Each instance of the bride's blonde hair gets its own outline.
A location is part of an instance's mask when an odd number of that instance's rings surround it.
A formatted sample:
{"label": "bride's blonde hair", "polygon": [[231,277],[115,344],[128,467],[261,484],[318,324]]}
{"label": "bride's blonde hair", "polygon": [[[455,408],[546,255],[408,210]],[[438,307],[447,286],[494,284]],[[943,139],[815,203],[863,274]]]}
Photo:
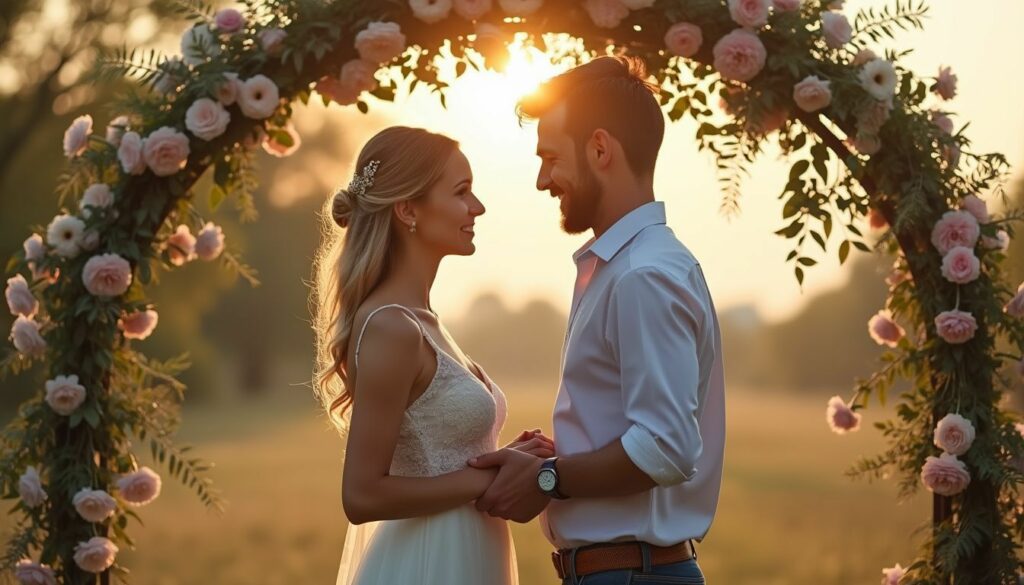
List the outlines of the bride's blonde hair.
{"label": "bride's blonde hair", "polygon": [[393,207],[396,203],[421,197],[439,180],[451,156],[457,149],[458,143],[445,136],[417,128],[396,126],[380,131],[363,146],[355,165],[356,176],[367,180],[367,166],[375,166],[371,185],[364,188],[356,182],[336,191],[326,202],[320,214],[322,243],[314,258],[311,300],[317,362],[313,384],[315,392],[332,422],[342,429],[345,411],[352,405],[353,393],[348,384],[346,357],[352,338],[356,311],[366,298],[380,283],[389,269],[393,243]]}

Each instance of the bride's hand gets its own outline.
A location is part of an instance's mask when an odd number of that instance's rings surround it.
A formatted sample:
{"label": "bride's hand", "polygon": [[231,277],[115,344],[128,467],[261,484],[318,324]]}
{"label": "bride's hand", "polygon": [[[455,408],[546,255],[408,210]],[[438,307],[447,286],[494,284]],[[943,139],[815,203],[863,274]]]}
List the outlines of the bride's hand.
{"label": "bride's hand", "polygon": [[537,457],[546,458],[554,456],[555,452],[555,445],[553,440],[542,433],[540,429],[535,429],[531,431],[525,430],[511,443],[505,447],[530,454]]}

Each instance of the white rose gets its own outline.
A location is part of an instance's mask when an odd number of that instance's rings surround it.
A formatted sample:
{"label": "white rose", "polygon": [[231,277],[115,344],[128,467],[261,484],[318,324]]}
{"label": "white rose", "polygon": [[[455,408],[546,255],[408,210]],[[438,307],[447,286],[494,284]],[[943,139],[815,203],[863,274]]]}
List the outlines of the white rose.
{"label": "white rose", "polygon": [[121,143],[118,149],[118,158],[125,173],[133,175],[140,175],[145,171],[146,167],[143,153],[144,141],[138,133],[130,131],[125,133],[122,137]]}
{"label": "white rose", "polygon": [[14,346],[22,355],[29,356],[37,356],[43,354],[47,348],[47,344],[39,332],[39,324],[33,320],[20,314],[12,325],[11,334],[11,338]]}

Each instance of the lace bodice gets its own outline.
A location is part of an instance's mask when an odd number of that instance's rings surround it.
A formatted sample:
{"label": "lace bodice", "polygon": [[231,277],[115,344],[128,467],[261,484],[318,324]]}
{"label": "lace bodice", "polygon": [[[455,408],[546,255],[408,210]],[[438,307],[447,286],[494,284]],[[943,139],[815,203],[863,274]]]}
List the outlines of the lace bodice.
{"label": "lace bodice", "polygon": [[426,389],[405,411],[390,471],[391,475],[413,477],[435,476],[465,468],[467,459],[495,450],[499,433],[507,417],[507,401],[501,389],[481,370],[484,378],[483,382],[436,344],[412,310],[400,305],[386,305],[376,309],[368,316],[357,341],[355,363],[358,368],[359,345],[367,323],[378,311],[388,308],[396,308],[404,311],[415,319],[423,336],[435,352],[437,363],[436,373]]}

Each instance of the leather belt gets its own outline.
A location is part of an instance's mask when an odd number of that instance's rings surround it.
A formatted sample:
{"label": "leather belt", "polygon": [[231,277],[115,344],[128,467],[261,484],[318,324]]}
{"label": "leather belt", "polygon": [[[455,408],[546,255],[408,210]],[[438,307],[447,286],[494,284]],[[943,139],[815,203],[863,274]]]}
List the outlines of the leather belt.
{"label": "leather belt", "polygon": [[[606,571],[644,568],[643,548],[648,546],[650,553],[649,566],[677,563],[696,558],[696,551],[692,541],[688,540],[678,544],[662,547],[634,541],[628,542],[590,545],[576,549],[575,560],[575,573],[577,577]],[[560,580],[571,574],[570,568],[573,557],[572,553],[573,549],[563,549],[552,553],[552,560]]]}

